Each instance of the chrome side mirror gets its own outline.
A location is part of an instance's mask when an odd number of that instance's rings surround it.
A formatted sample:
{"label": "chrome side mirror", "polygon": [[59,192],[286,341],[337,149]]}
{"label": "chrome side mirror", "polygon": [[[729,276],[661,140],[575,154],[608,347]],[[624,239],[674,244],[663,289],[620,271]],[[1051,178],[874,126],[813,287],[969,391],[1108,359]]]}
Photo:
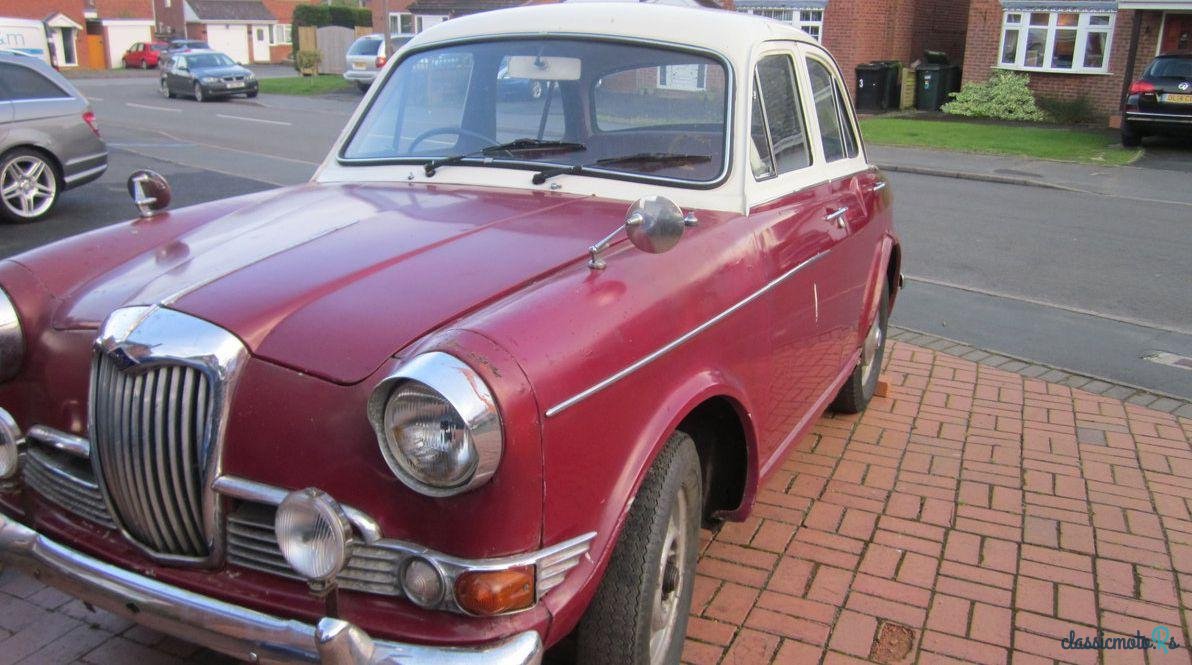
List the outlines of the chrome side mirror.
{"label": "chrome side mirror", "polygon": [[164,210],[169,206],[171,199],[171,189],[165,178],[156,172],[149,170],[139,170],[131,174],[127,182],[128,192],[141,217],[150,217]]}
{"label": "chrome side mirror", "polygon": [[669,251],[678,243],[687,227],[697,226],[698,221],[693,213],[684,214],[677,204],[668,198],[661,196],[652,196],[640,199],[629,208],[624,225],[596,244],[589,248],[589,267],[594,270],[603,270],[607,265],[599,256],[610,244],[624,228],[631,242],[639,249],[652,254],[659,254]]}

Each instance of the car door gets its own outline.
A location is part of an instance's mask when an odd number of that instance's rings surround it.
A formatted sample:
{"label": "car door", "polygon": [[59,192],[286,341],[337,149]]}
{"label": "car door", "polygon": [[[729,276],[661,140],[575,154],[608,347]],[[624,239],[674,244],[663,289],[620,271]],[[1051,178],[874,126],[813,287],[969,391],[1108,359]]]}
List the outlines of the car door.
{"label": "car door", "polygon": [[824,232],[830,237],[831,253],[825,257],[824,265],[831,273],[819,286],[821,325],[838,346],[840,363],[848,362],[859,347],[859,331],[877,239],[868,238],[876,227],[871,225],[872,190],[876,185],[875,175],[862,154],[854,119],[837,67],[829,55],[817,46],[800,45],[807,90],[808,115],[813,118],[817,136],[816,152],[823,160],[827,178]]}
{"label": "car door", "polygon": [[171,65],[166,74],[167,78],[167,82],[171,91],[178,94],[189,94],[191,90],[190,80],[188,76],[186,56],[177,55],[172,58]]}
{"label": "car door", "polygon": [[747,176],[748,220],[754,230],[767,264],[767,304],[771,311],[771,363],[760,450],[763,465],[785,446],[808,417],[830,381],[829,375],[838,363],[838,343],[822,335],[819,283],[830,277],[821,264],[831,251],[834,240],[823,217],[830,198],[824,166],[814,150],[813,132],[802,99],[806,87],[800,84],[797,52],[792,42],[773,42],[758,54],[752,74],[750,133],[745,145],[751,173]]}

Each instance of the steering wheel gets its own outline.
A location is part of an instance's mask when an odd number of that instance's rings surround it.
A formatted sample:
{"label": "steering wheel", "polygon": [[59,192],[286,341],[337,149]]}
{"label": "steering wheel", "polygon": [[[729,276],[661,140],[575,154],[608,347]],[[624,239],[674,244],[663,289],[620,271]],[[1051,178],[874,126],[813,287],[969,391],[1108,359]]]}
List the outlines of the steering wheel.
{"label": "steering wheel", "polygon": [[461,127],[455,127],[445,126],[428,130],[420,134],[414,138],[407,149],[407,153],[414,153],[416,147],[425,140],[433,136],[446,134],[461,136],[467,135],[485,141],[487,145],[495,145],[499,142],[492,138],[471,130]]}

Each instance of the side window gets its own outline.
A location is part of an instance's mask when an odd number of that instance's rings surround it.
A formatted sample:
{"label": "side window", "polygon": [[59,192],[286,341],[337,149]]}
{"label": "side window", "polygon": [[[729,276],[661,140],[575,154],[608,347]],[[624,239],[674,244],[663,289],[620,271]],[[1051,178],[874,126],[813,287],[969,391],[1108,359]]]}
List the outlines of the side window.
{"label": "side window", "polygon": [[777,54],[764,57],[757,65],[753,103],[751,162],[755,177],[762,178],[801,169],[811,164],[810,155],[792,58],[788,55]]}
{"label": "side window", "polygon": [[808,58],[807,63],[816,113],[820,126],[821,140],[826,160],[830,162],[857,156],[857,142],[847,115],[845,98],[827,66],[818,60]]}
{"label": "side window", "polygon": [[68,94],[48,79],[31,69],[23,66],[0,63],[0,80],[4,80],[4,85],[12,100],[44,99],[69,98]]}

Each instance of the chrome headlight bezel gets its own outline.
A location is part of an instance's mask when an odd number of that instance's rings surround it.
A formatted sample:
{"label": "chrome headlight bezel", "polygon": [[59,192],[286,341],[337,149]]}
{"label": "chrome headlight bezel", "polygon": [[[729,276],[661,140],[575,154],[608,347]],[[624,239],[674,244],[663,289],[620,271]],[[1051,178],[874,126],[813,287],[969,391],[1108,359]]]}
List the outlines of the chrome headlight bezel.
{"label": "chrome headlight bezel", "polygon": [[0,383],[15,377],[20,368],[25,351],[24,336],[19,315],[12,300],[2,288],[0,288]]}
{"label": "chrome headlight bezel", "polygon": [[[353,544],[351,524],[341,506],[326,493],[316,488],[308,488],[289,492],[278,506],[275,522],[275,533],[280,551],[290,566],[310,582],[323,583],[331,580],[342,571],[350,557]],[[321,521],[326,541],[316,545],[309,545],[307,541],[298,542],[289,537],[299,533],[292,529],[293,519],[287,519],[287,513],[306,513],[307,521]],[[309,552],[317,547],[327,547],[331,555],[325,565],[318,569],[311,567],[312,562],[303,558],[309,558]]]}
{"label": "chrome headlight bezel", "polygon": [[[397,478],[410,488],[424,495],[438,498],[454,496],[474,489],[489,481],[499,465],[503,452],[504,440],[502,422],[498,406],[489,386],[477,372],[458,358],[439,350],[416,356],[388,376],[374,389],[368,404],[367,413],[386,463]],[[429,484],[411,475],[396,456],[403,454],[386,426],[386,413],[390,400],[398,395],[403,383],[414,382],[438,394],[452,407],[463,422],[475,451],[476,461],[472,474],[465,481],[452,485]]]}

